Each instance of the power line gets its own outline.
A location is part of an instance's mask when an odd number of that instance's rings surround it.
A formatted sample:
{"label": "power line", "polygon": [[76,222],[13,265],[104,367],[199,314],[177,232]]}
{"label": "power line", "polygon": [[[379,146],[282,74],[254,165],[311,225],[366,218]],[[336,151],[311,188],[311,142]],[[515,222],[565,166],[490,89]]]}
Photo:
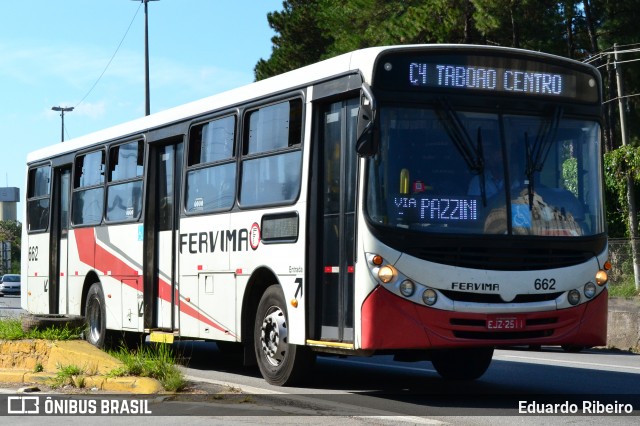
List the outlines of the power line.
{"label": "power line", "polygon": [[599,70],[599,68],[603,68],[609,65],[616,66],[614,65],[620,64],[634,62],[640,61],[640,57],[636,59],[629,60],[623,61],[616,61],[609,64],[604,64],[597,67]]}
{"label": "power line", "polygon": [[142,5],[142,2],[137,9],[128,27],[118,45],[115,51],[108,62],[101,74],[82,99],[76,104],[74,108],[77,108],[89,95],[97,85],[109,67],[119,50],[135,20],[136,17]]}
{"label": "power line", "polygon": [[[590,57],[582,61],[585,63],[589,63],[600,59],[605,56],[613,55],[616,53],[613,51],[609,51],[614,47],[610,47],[612,48],[605,49]],[[639,46],[638,48],[632,48],[624,50],[617,50],[618,54],[636,53],[640,52],[640,47],[640,43],[636,44],[625,45],[627,46]],[[619,60],[618,63],[622,63]]]}
{"label": "power line", "polygon": [[606,101],[603,101],[603,104],[610,102],[616,101],[620,99],[623,99],[633,97],[640,96],[640,93],[636,93],[638,94],[634,94],[628,95],[620,96],[610,99]]}

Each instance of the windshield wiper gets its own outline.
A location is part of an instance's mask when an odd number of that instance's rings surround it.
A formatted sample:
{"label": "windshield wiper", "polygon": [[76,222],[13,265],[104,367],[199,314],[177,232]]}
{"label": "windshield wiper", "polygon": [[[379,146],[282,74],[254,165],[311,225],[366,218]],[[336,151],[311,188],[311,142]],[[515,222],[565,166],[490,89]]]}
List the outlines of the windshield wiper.
{"label": "windshield wiper", "polygon": [[481,128],[478,128],[476,147],[473,143],[466,129],[455,111],[445,99],[439,99],[435,107],[435,112],[442,123],[449,137],[453,142],[467,166],[469,170],[479,175],[480,181],[480,190],[483,203],[486,207],[486,193],[484,167],[485,162],[483,154]]}
{"label": "windshield wiper", "polygon": [[533,202],[535,173],[542,171],[546,159],[555,140],[560,121],[562,114],[562,107],[556,107],[553,113],[550,117],[546,117],[541,123],[532,147],[529,142],[529,137],[527,132],[525,132],[525,144],[526,166],[525,172],[527,179],[527,187],[530,211],[532,208]]}

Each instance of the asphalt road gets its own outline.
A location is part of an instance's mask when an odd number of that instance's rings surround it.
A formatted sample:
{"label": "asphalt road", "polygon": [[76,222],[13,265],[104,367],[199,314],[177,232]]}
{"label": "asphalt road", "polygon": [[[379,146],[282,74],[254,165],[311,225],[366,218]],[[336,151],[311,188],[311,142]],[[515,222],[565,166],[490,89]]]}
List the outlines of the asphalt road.
{"label": "asphalt road", "polygon": [[[154,423],[172,425],[185,420],[192,424],[325,424],[366,425],[417,424],[502,425],[573,424],[614,425],[637,424],[640,413],[640,355],[606,350],[590,350],[577,354],[566,353],[558,348],[546,347],[536,352],[518,348],[497,350],[492,365],[483,377],[473,382],[447,382],[439,377],[429,362],[406,363],[394,362],[390,356],[359,358],[318,357],[314,370],[310,370],[305,387],[287,388],[270,386],[261,378],[257,369],[243,367],[237,357],[219,352],[215,343],[198,342],[176,343],[186,365],[184,372],[196,385],[196,394],[170,398],[162,397],[153,399]],[[0,317],[21,315],[20,298],[15,296],[0,297]],[[548,407],[549,403],[576,409],[578,414],[544,416],[528,412],[531,407]],[[631,416],[597,413],[598,407],[608,405],[622,411],[628,402],[635,406]],[[52,417],[52,424],[85,425],[86,417]],[[13,417],[12,424],[41,425],[42,417]],[[92,424],[113,424],[112,417],[92,417]],[[230,389],[233,393],[228,397],[211,396],[222,388]],[[232,394],[242,391],[241,396]]]}
{"label": "asphalt road", "polygon": [[[578,354],[565,353],[558,348],[544,347],[542,351],[534,352],[522,349],[497,350],[492,365],[482,378],[473,382],[448,382],[439,377],[429,362],[406,363],[394,362],[390,356],[376,356],[369,358],[319,358],[313,371],[310,370],[306,388],[283,388],[267,385],[255,369],[246,369],[234,358],[218,352],[214,344],[201,342],[183,345],[183,352],[190,362],[184,373],[196,380],[235,386],[253,395],[268,395],[276,401],[292,400],[300,406],[326,406],[318,412],[358,418],[369,416],[390,420],[415,422],[434,421],[457,424],[512,425],[515,418],[519,424],[540,424],[540,418],[530,413],[531,404],[567,404],[567,408],[577,408],[581,423],[592,424],[636,424],[640,410],[640,356],[631,353],[602,350],[591,350]],[[596,416],[598,408],[609,404],[623,412],[627,402],[634,405],[633,417],[602,415]],[[563,424],[572,417],[546,417],[543,423]]]}
{"label": "asphalt road", "polygon": [[19,317],[26,312],[20,308],[21,299],[19,295],[6,295],[0,298],[0,318],[7,317]]}

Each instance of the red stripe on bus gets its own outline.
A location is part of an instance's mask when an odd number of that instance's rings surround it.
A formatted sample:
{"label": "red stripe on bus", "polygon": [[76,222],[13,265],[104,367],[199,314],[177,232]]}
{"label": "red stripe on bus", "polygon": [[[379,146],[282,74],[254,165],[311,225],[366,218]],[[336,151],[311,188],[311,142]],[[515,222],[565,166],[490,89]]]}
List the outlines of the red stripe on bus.
{"label": "red stripe on bus", "polygon": [[[133,269],[120,259],[113,255],[97,244],[95,234],[93,228],[81,228],[74,231],[78,250],[78,254],[81,262],[91,266],[100,271],[106,271],[108,270],[117,275],[138,275],[137,269]],[[220,331],[231,334],[228,330],[208,318],[200,314],[199,311],[181,301],[179,305],[182,312],[196,319],[206,323]],[[165,302],[171,302],[171,288],[170,284],[160,278],[158,293]],[[122,282],[137,290],[133,282]]]}

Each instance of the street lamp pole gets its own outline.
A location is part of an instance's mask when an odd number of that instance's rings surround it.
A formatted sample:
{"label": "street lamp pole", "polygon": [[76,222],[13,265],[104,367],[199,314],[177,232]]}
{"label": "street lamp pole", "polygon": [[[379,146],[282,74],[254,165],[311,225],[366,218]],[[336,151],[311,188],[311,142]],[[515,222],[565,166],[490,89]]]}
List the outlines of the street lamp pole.
{"label": "street lamp pole", "polygon": [[59,111],[61,116],[61,142],[64,142],[65,138],[64,137],[64,132],[65,128],[64,123],[64,116],[65,112],[70,112],[74,110],[74,107],[65,107],[55,106],[51,108],[54,111]]}
{"label": "street lamp pole", "polygon": [[150,98],[149,75],[149,57],[148,34],[148,1],[159,1],[157,0],[132,0],[135,1],[140,1],[144,4],[145,26],[145,65],[145,115],[150,115]]}

